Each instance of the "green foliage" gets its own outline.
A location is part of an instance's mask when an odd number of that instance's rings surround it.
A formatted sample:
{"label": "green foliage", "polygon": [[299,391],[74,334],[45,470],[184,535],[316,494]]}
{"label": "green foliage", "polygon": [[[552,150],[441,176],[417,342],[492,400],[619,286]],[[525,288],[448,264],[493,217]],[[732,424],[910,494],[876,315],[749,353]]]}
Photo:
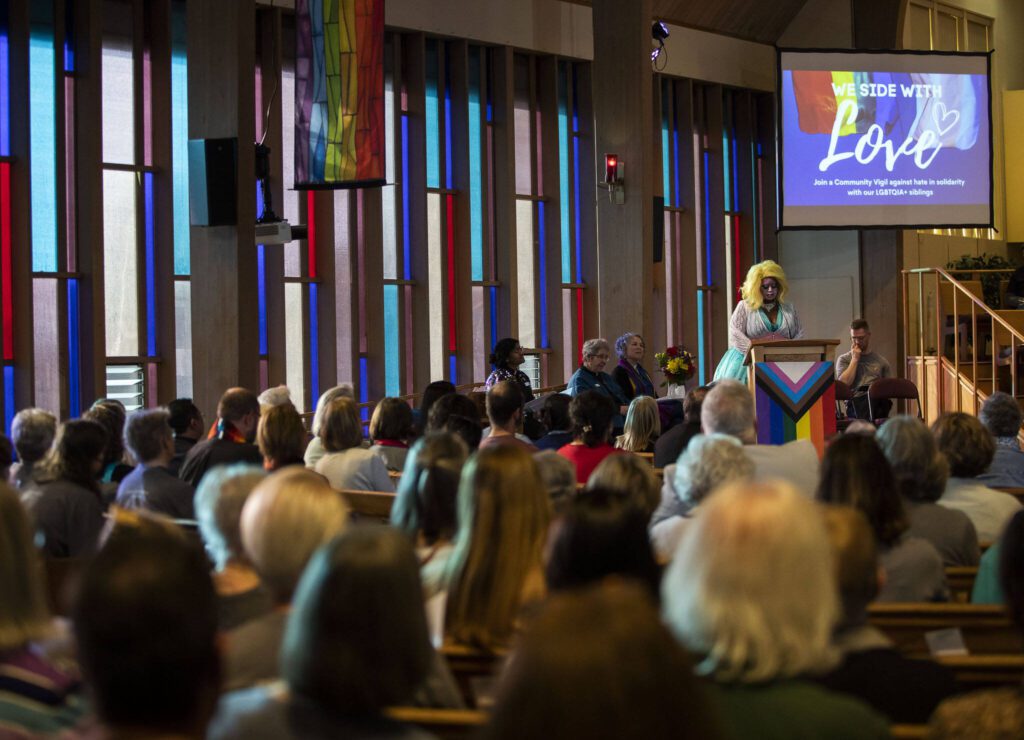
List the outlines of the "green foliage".
{"label": "green foliage", "polygon": [[[946,264],[946,270],[982,270],[1005,269],[1011,271],[1016,267],[1002,256],[983,253],[978,256],[964,255]],[[1010,272],[1001,274],[989,273],[980,275],[985,304],[994,309],[1002,308],[999,301],[999,291],[1000,281],[1009,277]],[[961,273],[953,276],[959,280],[972,279],[973,275]]]}

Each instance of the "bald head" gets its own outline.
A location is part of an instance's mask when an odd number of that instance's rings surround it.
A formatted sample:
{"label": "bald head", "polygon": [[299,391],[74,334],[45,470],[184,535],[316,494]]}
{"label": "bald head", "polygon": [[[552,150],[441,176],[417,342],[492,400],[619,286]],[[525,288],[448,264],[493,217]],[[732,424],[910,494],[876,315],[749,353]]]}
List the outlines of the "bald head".
{"label": "bald head", "polygon": [[217,414],[219,418],[229,422],[250,442],[253,440],[260,412],[260,406],[257,396],[250,390],[239,387],[235,387],[227,390],[222,396],[218,404]]}
{"label": "bald head", "polygon": [[705,434],[724,434],[738,438],[745,444],[753,444],[756,440],[754,421],[754,407],[752,394],[746,386],[734,380],[723,380],[717,382],[707,394],[701,406],[701,425]]}

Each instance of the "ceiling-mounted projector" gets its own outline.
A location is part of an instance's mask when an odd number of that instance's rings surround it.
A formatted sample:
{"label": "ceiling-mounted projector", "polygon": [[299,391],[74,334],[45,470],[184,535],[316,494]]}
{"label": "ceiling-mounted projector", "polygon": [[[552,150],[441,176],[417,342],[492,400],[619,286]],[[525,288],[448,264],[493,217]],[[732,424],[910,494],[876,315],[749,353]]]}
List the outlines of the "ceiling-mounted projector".
{"label": "ceiling-mounted projector", "polygon": [[263,223],[256,223],[255,228],[255,244],[272,245],[284,244],[294,240],[306,238],[308,231],[305,225],[292,227],[286,220]]}

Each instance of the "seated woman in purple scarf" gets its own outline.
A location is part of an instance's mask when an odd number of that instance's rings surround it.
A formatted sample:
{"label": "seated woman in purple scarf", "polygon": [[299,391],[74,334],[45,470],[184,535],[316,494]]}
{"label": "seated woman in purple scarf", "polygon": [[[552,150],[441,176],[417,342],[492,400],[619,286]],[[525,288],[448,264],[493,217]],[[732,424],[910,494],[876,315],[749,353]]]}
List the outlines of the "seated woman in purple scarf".
{"label": "seated woman in purple scarf", "polygon": [[[618,365],[612,371],[612,376],[627,397],[631,400],[637,396],[657,397],[653,381],[647,371],[640,365],[645,353],[645,344],[642,335],[626,332],[615,341],[615,349],[619,359]],[[658,404],[661,423],[663,432],[682,419],[682,411],[681,402],[662,402]]]}
{"label": "seated woman in purple scarf", "polygon": [[619,359],[618,365],[612,370],[612,376],[618,384],[628,399],[632,399],[639,395],[656,397],[653,382],[648,373],[640,364],[645,354],[645,344],[641,335],[632,333],[625,333],[615,341],[615,349]]}

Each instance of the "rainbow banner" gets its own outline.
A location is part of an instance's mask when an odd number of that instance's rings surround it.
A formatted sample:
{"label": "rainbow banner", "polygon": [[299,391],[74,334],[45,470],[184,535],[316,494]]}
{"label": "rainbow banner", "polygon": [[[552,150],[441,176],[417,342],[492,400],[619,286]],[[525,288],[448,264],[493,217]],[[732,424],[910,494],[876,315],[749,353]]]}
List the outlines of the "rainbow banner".
{"label": "rainbow banner", "polygon": [[824,453],[825,441],[836,432],[834,380],[834,363],[830,361],[818,362],[762,362],[755,366],[755,396],[757,420],[757,439],[759,444],[780,444],[799,439],[808,439],[814,444],[820,457]]}
{"label": "rainbow banner", "polygon": [[384,183],[384,0],[296,0],[295,133],[295,185],[296,189],[362,187]]}

